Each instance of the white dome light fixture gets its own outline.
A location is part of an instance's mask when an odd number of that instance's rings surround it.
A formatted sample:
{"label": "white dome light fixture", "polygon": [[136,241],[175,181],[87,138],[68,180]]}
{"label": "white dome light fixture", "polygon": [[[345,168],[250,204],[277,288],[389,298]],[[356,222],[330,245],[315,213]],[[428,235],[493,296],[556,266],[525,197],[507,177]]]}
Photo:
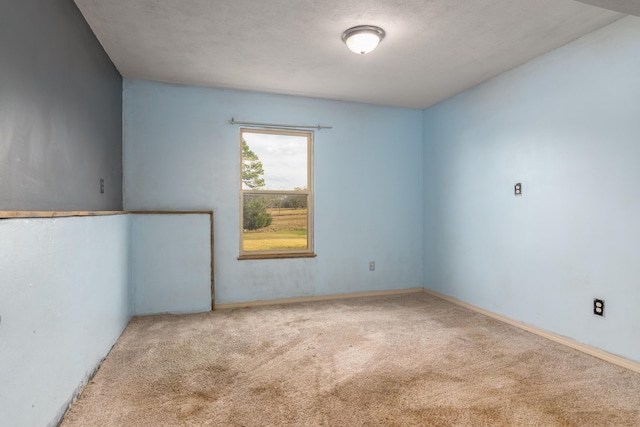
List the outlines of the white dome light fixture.
{"label": "white dome light fixture", "polygon": [[357,26],[347,29],[342,35],[342,39],[351,51],[357,54],[365,54],[374,50],[382,39],[384,38],[385,34],[384,30],[380,27],[368,25],[360,25],[362,26]]}

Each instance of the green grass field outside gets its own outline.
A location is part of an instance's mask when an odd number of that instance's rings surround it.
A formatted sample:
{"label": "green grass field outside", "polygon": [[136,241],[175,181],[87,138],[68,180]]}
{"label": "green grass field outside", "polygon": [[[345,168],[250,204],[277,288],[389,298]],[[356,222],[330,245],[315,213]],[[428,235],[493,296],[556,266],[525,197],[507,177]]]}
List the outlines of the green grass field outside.
{"label": "green grass field outside", "polygon": [[273,220],[271,225],[262,229],[243,232],[243,249],[246,251],[258,251],[281,250],[303,249],[307,248],[307,209],[279,209],[267,209],[272,216]]}

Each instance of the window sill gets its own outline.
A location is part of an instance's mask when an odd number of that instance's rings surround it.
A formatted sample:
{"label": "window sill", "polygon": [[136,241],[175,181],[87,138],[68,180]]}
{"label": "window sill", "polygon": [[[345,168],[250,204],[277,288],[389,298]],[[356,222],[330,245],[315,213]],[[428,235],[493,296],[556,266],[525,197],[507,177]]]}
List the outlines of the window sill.
{"label": "window sill", "polygon": [[236,259],[241,260],[250,260],[273,259],[277,259],[300,258],[313,258],[317,256],[315,253],[283,253],[279,254],[269,254],[241,255]]}

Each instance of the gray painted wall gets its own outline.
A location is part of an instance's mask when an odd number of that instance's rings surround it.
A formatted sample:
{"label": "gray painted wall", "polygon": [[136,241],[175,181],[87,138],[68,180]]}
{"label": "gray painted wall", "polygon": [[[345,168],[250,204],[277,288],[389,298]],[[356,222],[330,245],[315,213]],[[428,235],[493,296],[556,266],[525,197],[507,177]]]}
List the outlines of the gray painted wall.
{"label": "gray painted wall", "polygon": [[[0,210],[121,210],[122,204],[122,79],[97,40],[72,0],[43,1],[39,0],[0,0]],[[105,194],[100,194],[100,177],[105,181]]]}

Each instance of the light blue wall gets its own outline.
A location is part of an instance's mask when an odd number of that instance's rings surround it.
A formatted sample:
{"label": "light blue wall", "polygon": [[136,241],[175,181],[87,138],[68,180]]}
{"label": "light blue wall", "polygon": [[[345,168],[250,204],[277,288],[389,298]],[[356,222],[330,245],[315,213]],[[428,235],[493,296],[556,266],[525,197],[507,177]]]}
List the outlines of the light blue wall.
{"label": "light blue wall", "polygon": [[[126,210],[214,210],[216,214],[216,297],[221,303],[425,286],[487,309],[640,362],[640,310],[636,309],[640,298],[640,191],[636,185],[640,180],[640,18],[626,18],[425,111],[125,80],[124,85],[124,201]],[[0,220],[0,420],[7,425],[52,425],[58,420],[70,398],[111,347],[136,308],[139,313],[202,310],[209,296],[201,274],[184,300],[174,299],[178,307],[166,305],[171,297],[170,280],[154,290],[149,283],[170,277],[144,263],[157,264],[146,250],[164,242],[161,232],[177,237],[185,229],[122,215],[106,217]],[[226,123],[232,116],[239,120],[333,125],[334,129],[315,132],[315,259],[238,261],[239,198],[238,127]],[[203,239],[178,252],[187,260],[208,261]],[[606,299],[606,318],[591,315],[593,297]],[[513,197],[513,183],[524,183],[524,196]],[[376,272],[368,272],[368,262],[376,260]]]}
{"label": "light blue wall", "polygon": [[186,313],[211,311],[211,240],[210,215],[206,214],[163,215],[153,214],[131,215],[131,285],[133,293],[134,315],[142,315],[162,313]]}
{"label": "light blue wall", "polygon": [[[640,362],[640,309],[640,187],[640,18],[628,17],[425,111],[425,126],[425,278],[426,287],[495,312]],[[593,297],[606,299],[606,316],[602,319],[591,314]],[[523,182],[523,195],[515,198],[512,185]]]}
{"label": "light blue wall", "polygon": [[4,426],[39,426],[56,425],[67,405],[80,386],[98,366],[131,318],[129,284],[129,217],[122,215],[117,216],[47,219],[0,219],[0,424]]}
{"label": "light blue wall", "polygon": [[[215,210],[215,263],[216,303],[224,303],[404,288],[422,286],[423,199],[422,154],[422,111],[285,96],[165,84],[125,79],[123,96],[124,102],[124,204],[126,210]],[[227,123],[233,116],[237,120],[282,123],[331,125],[334,129],[316,131],[314,144],[315,174],[315,258],[239,261],[239,127]],[[368,261],[376,261],[376,272],[368,271]]]}
{"label": "light blue wall", "polygon": [[66,218],[16,219],[0,219],[0,379],[0,426],[35,426],[56,425],[70,401],[106,355],[133,315],[209,311],[211,307],[210,215],[206,214],[174,215],[122,214],[113,216]]}

